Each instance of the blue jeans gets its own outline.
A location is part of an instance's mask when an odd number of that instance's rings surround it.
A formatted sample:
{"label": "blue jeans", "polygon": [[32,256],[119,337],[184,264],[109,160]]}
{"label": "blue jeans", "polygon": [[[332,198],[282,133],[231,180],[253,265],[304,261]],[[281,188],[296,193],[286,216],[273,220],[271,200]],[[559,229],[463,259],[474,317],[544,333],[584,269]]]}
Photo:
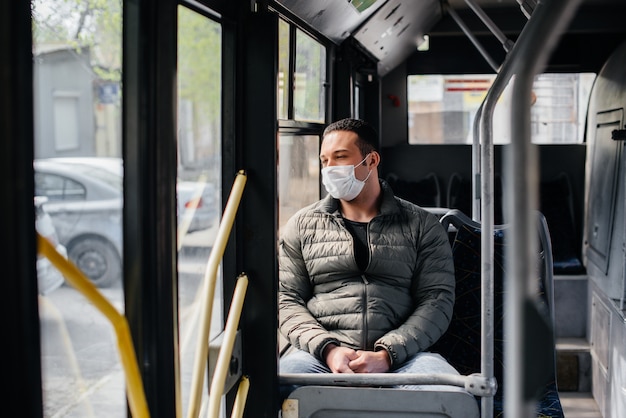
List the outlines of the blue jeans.
{"label": "blue jeans", "polygon": [[[458,371],[452,366],[439,354],[427,352],[420,352],[406,361],[398,367],[389,372],[394,373],[431,374],[435,373],[454,374],[459,375]],[[301,350],[296,350],[286,355],[280,359],[279,366],[279,373],[294,373],[298,374],[303,373],[331,373],[328,366],[309,353]],[[399,385],[395,387],[416,390],[423,389],[438,390],[455,390],[464,391],[463,388],[445,385]],[[281,399],[286,399],[290,393],[299,386],[294,385],[281,385],[280,389]]]}

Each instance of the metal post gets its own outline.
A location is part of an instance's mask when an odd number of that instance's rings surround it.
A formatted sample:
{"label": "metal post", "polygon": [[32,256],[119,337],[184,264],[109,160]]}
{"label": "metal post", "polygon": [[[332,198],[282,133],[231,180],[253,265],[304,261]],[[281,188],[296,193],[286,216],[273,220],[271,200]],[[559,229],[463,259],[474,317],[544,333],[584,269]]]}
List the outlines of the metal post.
{"label": "metal post", "polygon": [[524,348],[525,344],[523,332],[526,319],[523,314],[524,301],[529,297],[531,278],[535,273],[534,268],[536,255],[535,218],[532,212],[537,209],[538,193],[538,165],[536,151],[531,145],[530,122],[531,91],[535,75],[541,70],[557,42],[559,36],[571,20],[580,0],[554,0],[539,3],[523,32],[528,29],[526,36],[520,36],[515,46],[520,48],[513,66],[516,77],[512,95],[511,118],[512,143],[507,152],[507,173],[506,202],[511,221],[511,238],[506,259],[508,272],[505,283],[506,294],[505,305],[505,326],[508,331],[505,343],[505,416],[510,417],[529,417],[534,411],[534,400],[530,394],[524,392],[525,369],[524,358]]}
{"label": "metal post", "polygon": [[472,172],[473,178],[471,179],[472,189],[472,219],[479,223],[481,219],[480,207],[481,197],[480,199],[481,191],[480,187],[481,181],[481,168],[480,157],[481,153],[480,149],[481,145],[480,124],[482,117],[484,101],[478,109],[474,119],[473,130],[472,155]]}
{"label": "metal post", "polygon": [[[530,89],[535,72],[530,73],[527,69],[520,70],[519,66],[530,60],[522,55],[533,44],[530,54],[537,54],[536,45],[547,46],[548,42],[544,39],[534,40],[534,44],[528,39],[537,36],[535,27],[544,21],[538,18],[527,24],[501,68],[481,107],[480,116],[481,172],[481,221],[483,233],[481,237],[482,323],[482,364],[481,373],[487,377],[493,376],[493,232],[494,224],[493,201],[493,115],[497,101],[515,73],[530,74],[530,85],[525,93],[513,93],[514,101],[512,112],[512,132],[514,136],[522,132],[515,122],[523,123],[517,117],[522,113],[516,105],[521,100],[526,100],[527,125],[523,132],[529,136],[529,125]],[[517,277],[527,278],[527,273],[516,272],[517,268],[528,269],[533,263],[535,253],[532,246],[536,241],[529,239],[529,231],[535,231],[526,215],[521,223],[514,213],[521,208],[526,213],[537,206],[535,196],[530,196],[526,187],[513,179],[536,175],[536,158],[528,162],[525,147],[521,150],[512,145],[510,154],[513,156],[506,165],[508,169],[506,179],[515,184],[507,184],[505,190],[516,196],[516,200],[507,197],[505,207],[514,212],[506,221],[519,226],[511,228],[512,246],[508,260],[519,255],[525,259],[514,267],[506,270],[511,272],[505,279],[507,283],[507,321],[504,326],[507,331],[507,347],[514,351],[509,353],[505,360],[507,366],[504,378],[507,383],[505,395],[507,410],[507,415],[520,414],[525,415],[520,399],[516,394],[521,391],[521,381],[523,374],[523,365],[521,361],[523,318],[521,314],[521,306],[527,292],[520,293],[519,289],[512,287],[520,281]],[[492,417],[493,399],[484,397],[482,401],[482,417]],[[559,17],[557,13],[550,18]],[[545,28],[541,35],[545,36]],[[515,166],[517,171],[511,172]],[[516,81],[517,89],[520,83]],[[545,23],[548,27],[553,24]]]}
{"label": "metal post", "polygon": [[497,72],[498,70],[498,66],[488,53],[478,41],[469,29],[464,23],[458,15],[455,10],[446,3],[448,12],[455,21],[459,26],[464,33],[470,40],[481,54],[490,66]]}
{"label": "metal post", "polygon": [[473,0],[465,0],[466,4],[468,5],[487,27],[492,33],[501,43],[506,52],[509,52],[512,47],[513,47],[514,43],[503,34],[495,24]]}

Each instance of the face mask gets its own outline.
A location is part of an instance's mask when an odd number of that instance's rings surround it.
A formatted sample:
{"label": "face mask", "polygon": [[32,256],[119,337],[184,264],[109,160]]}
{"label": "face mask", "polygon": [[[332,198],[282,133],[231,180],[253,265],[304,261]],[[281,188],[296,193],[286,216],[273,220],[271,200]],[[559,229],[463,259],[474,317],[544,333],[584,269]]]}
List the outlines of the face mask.
{"label": "face mask", "polygon": [[363,161],[356,165],[330,166],[322,169],[322,181],[328,193],[335,198],[350,201],[357,197],[363,188],[372,171],[370,170],[367,176],[363,181],[356,179],[355,174],[355,168],[364,163],[370,154],[368,154]]}

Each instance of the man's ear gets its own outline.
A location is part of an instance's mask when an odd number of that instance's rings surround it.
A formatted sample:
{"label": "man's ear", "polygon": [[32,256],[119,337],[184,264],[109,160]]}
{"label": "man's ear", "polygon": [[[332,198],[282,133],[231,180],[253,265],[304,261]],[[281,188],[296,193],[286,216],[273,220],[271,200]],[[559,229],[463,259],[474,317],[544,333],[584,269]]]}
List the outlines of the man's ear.
{"label": "man's ear", "polygon": [[369,166],[373,166],[376,167],[379,165],[380,161],[380,154],[376,151],[372,151],[371,153],[371,157],[370,161]]}

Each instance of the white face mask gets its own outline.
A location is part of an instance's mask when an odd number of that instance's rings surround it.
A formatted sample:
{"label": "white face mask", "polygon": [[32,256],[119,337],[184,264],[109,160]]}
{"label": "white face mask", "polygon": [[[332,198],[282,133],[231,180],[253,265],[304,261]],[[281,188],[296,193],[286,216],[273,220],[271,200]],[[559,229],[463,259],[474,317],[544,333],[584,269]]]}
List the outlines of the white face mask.
{"label": "white face mask", "polygon": [[350,201],[357,197],[362,190],[371,173],[371,169],[366,177],[363,181],[356,179],[355,174],[355,168],[364,163],[370,154],[368,154],[358,165],[349,165],[331,166],[323,168],[321,172],[322,176],[322,181],[328,193],[335,198]]}

